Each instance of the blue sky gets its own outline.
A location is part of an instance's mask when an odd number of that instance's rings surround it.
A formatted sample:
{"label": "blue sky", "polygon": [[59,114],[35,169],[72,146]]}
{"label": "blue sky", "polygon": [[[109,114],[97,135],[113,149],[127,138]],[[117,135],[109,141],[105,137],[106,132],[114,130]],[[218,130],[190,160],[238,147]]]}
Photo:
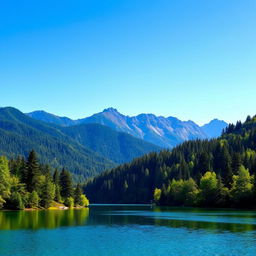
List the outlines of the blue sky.
{"label": "blue sky", "polygon": [[1,99],[0,106],[14,106],[25,112],[41,109],[60,115],[64,115],[74,118],[81,118],[103,110],[108,107],[114,107],[124,114],[131,115],[142,113],[152,113],[165,116],[175,116],[183,120],[192,119],[201,125],[216,117],[231,122],[256,114],[256,0],[171,0],[132,0],[34,1],[9,1],[0,2],[0,79]]}

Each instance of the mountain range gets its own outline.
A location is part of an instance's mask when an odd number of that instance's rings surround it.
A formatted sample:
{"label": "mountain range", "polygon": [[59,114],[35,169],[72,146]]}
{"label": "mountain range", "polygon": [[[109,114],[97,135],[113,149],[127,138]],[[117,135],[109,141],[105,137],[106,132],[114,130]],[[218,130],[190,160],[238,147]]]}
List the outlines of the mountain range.
{"label": "mountain range", "polygon": [[25,114],[17,109],[10,107],[0,108],[0,154],[8,156],[10,158],[20,155],[27,156],[30,150],[34,149],[38,154],[41,161],[55,167],[61,168],[66,167],[73,173],[75,180],[83,181],[87,178],[92,177],[116,166],[120,164],[129,162],[135,158],[142,156],[150,152],[158,152],[164,148],[170,148],[186,140],[201,139],[205,139],[220,135],[223,128],[226,127],[226,122],[215,119],[205,126],[201,127],[191,121],[182,121],[173,117],[158,117],[152,114],[143,114],[133,117],[126,116],[120,113],[115,108],[110,108],[86,118],[75,120],[65,117],[61,117],[42,111],[37,111]]}
{"label": "mountain range", "polygon": [[66,167],[73,173],[76,180],[83,180],[86,178],[94,176],[121,163],[128,162],[134,158],[145,154],[152,151],[158,151],[162,148],[132,136],[128,134],[115,131],[108,127],[97,124],[83,124],[75,126],[64,127],[51,123],[49,123],[34,119],[14,108],[10,107],[5,108],[0,108],[0,155],[5,155],[11,158],[20,155],[27,156],[29,152],[33,149],[38,153],[40,161],[51,164],[51,166],[60,167]]}
{"label": "mountain range", "polygon": [[107,126],[119,132],[124,132],[133,136],[139,138],[163,148],[171,148],[184,141],[198,139],[209,139],[221,136],[222,130],[226,128],[227,124],[226,122],[216,119],[212,120],[210,123],[200,126],[192,121],[182,121],[175,117],[171,117],[156,116],[152,114],[142,114],[132,117],[121,114],[115,108],[107,108],[101,112],[82,119],[75,120],[65,117],[61,117],[42,111],[36,111],[26,114],[31,117],[38,120],[66,127],[81,124],[90,124],[95,123]]}

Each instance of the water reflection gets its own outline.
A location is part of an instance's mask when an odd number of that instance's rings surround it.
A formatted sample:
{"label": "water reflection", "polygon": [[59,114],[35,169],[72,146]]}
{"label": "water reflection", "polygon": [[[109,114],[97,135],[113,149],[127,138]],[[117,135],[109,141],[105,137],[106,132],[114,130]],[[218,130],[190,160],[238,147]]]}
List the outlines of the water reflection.
{"label": "water reflection", "polygon": [[22,211],[0,211],[0,230],[4,230],[27,229],[38,229],[43,228],[52,229],[63,226],[72,226],[85,225],[88,219],[89,215],[89,209],[87,208],[76,210],[77,209],[64,210],[54,210]]}
{"label": "water reflection", "polygon": [[256,231],[256,211],[245,211],[223,210],[211,210],[191,208],[182,208],[154,207],[153,208],[147,207],[135,207],[131,208],[124,206],[125,207],[118,206],[120,207],[102,207],[91,211],[89,223],[105,225],[152,225],[163,226],[173,228],[184,228],[194,230],[200,230],[198,229],[206,230],[210,232],[235,232]]}
{"label": "water reflection", "polygon": [[75,209],[62,211],[60,210],[38,211],[32,211],[28,212],[24,211],[0,211],[0,230],[30,229],[34,230],[43,228],[50,229],[67,226],[80,226],[84,225],[91,226],[127,226],[138,225],[143,226],[147,225],[154,226],[163,226],[169,228],[183,228],[191,230],[204,230],[212,233],[219,232],[235,232],[256,231],[256,212],[250,211],[213,210],[189,208],[188,209],[160,207],[138,206],[92,206],[90,209],[86,208],[78,210]]}

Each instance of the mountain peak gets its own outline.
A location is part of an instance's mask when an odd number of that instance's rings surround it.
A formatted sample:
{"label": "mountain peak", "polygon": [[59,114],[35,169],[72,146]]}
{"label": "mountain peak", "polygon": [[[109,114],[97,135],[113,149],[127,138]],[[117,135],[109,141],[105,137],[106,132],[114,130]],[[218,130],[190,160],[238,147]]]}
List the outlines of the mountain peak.
{"label": "mountain peak", "polygon": [[119,113],[118,110],[112,107],[111,107],[104,109],[103,112],[108,112],[115,113]]}
{"label": "mountain peak", "polygon": [[219,136],[220,136],[219,132],[226,128],[228,124],[224,121],[216,118],[210,121],[210,122],[206,124],[201,127],[209,138],[215,138]]}
{"label": "mountain peak", "polygon": [[225,121],[215,118],[213,119],[207,124],[212,123],[227,123]]}

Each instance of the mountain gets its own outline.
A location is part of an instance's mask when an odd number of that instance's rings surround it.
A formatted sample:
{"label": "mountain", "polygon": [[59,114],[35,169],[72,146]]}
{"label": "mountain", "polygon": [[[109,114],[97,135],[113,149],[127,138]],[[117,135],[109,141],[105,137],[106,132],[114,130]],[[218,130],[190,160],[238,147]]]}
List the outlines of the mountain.
{"label": "mountain", "polygon": [[95,114],[90,117],[84,119],[80,119],[80,122],[85,123],[97,123],[108,126],[118,131],[125,132],[134,136],[152,143],[165,148],[170,148],[186,140],[201,138],[206,138],[206,136],[203,132],[198,125],[191,121],[183,122],[176,118],[172,117],[165,118],[160,116],[160,118],[152,114],[141,114],[137,116],[133,117],[125,116],[119,113],[116,109],[112,108],[107,108],[103,112]]}
{"label": "mountain", "polygon": [[131,161],[135,157],[141,156],[147,153],[152,152],[160,151],[162,149],[157,146],[140,139],[134,137],[126,133],[116,131],[106,126],[98,124],[83,124],[79,125],[61,128],[61,131],[72,138],[78,142],[82,145],[87,147],[116,163],[122,163]]}
{"label": "mountain", "polygon": [[27,156],[30,150],[34,149],[39,155],[39,159],[44,163],[48,163],[56,167],[62,167],[64,166],[70,170],[77,178],[84,178],[93,176],[111,167],[115,166],[115,163],[107,159],[88,148],[80,144],[70,137],[66,135],[60,130],[46,123],[32,119],[15,108],[8,107],[6,108],[0,108],[0,154],[12,157],[19,155],[23,155]]}
{"label": "mountain", "polygon": [[[256,202],[252,195],[256,196],[256,115],[252,118],[248,117],[244,123],[239,122],[235,125],[229,125],[225,130],[222,136],[217,139],[189,141],[182,144],[169,151],[165,150],[158,153],[151,153],[99,175],[91,181],[85,186],[85,192],[92,203],[150,203],[153,199],[153,194],[156,188],[159,196],[160,194],[160,204],[175,205],[189,205],[190,200],[197,198],[195,205],[225,207],[229,206],[236,207],[253,207],[253,201],[256,208]],[[186,201],[183,195],[188,192]],[[201,192],[208,188],[204,195]],[[184,190],[180,189],[185,183]],[[214,171],[214,174],[208,171]]]}
{"label": "mountain", "polygon": [[[46,123],[32,118],[13,108],[0,108],[0,153],[12,157],[19,154],[26,156],[30,150],[34,149],[39,155],[42,162],[51,164],[56,167],[60,167],[65,166],[78,177],[85,178],[90,177],[118,164],[130,161],[134,158],[141,156],[149,152],[155,151],[159,151],[161,148],[127,134],[118,132],[108,127],[97,124],[84,124],[66,127],[58,125],[54,123]],[[51,120],[47,116],[43,113],[47,120]]]}
{"label": "mountain", "polygon": [[214,120],[207,125],[201,127],[192,121],[182,121],[174,117],[168,117],[156,116],[152,114],[142,114],[131,117],[123,115],[113,108],[108,108],[101,112],[86,118],[74,120],[64,117],[60,117],[41,111],[30,112],[28,115],[38,120],[52,123],[63,126],[69,126],[79,124],[90,124],[95,123],[107,126],[119,132],[123,132],[164,148],[171,148],[184,141],[198,139],[203,139],[215,137],[221,135],[222,130],[227,124],[221,121]]}
{"label": "mountain", "polygon": [[201,127],[205,134],[206,134],[208,138],[218,138],[216,137],[220,136],[221,131],[223,131],[228,125],[225,121],[216,119],[214,119],[207,124],[206,124]]}
{"label": "mountain", "polygon": [[27,113],[27,115],[34,119],[46,122],[47,123],[55,124],[61,126],[69,126],[79,124],[76,121],[66,117],[60,117],[56,115],[48,113],[42,110],[38,110],[40,111],[36,111],[29,113]]}

